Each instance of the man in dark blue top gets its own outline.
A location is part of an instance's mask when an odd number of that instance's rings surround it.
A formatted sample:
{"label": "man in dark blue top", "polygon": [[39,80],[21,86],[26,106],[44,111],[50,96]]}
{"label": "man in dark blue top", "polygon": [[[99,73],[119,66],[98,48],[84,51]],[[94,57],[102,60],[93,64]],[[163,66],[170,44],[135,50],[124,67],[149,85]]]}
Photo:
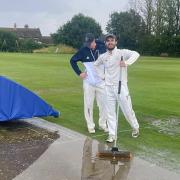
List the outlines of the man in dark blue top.
{"label": "man in dark blue top", "polygon": [[[94,34],[88,33],[85,38],[84,46],[71,58],[70,62],[73,69],[78,76],[83,79],[84,101],[84,110],[85,118],[86,120],[89,133],[95,133],[95,126],[93,118],[93,107],[95,97],[99,108],[99,128],[107,132],[107,125],[106,121],[107,117],[106,112],[107,112],[106,107],[106,102],[105,85],[104,80],[97,74],[104,74],[104,66],[99,67],[99,72],[96,71],[94,67],[94,62],[96,61],[100,54],[102,54],[106,52],[106,48],[104,43],[103,42],[99,40],[95,40]],[[85,70],[84,72],[81,71],[77,64],[79,61],[83,63]]]}

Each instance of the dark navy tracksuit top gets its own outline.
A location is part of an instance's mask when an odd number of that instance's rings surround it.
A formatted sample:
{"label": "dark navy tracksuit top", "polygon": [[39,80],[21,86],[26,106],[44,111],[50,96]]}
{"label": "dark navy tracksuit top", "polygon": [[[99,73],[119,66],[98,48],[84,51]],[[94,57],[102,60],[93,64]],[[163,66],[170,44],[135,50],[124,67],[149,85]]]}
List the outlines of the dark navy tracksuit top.
{"label": "dark navy tracksuit top", "polygon": [[[87,78],[84,80],[88,83],[95,86],[101,83],[102,81],[102,79],[98,76],[96,71],[95,70],[93,65],[94,63],[94,61],[96,61],[99,55],[104,53],[106,52],[106,48],[104,43],[102,41],[96,40],[96,48],[97,49],[93,50],[87,47],[83,47],[71,58],[70,62],[73,69],[77,75],[79,75],[81,74],[81,70],[79,68],[77,64],[78,61],[82,62],[86,69],[87,74]],[[104,72],[104,69],[103,70]]]}

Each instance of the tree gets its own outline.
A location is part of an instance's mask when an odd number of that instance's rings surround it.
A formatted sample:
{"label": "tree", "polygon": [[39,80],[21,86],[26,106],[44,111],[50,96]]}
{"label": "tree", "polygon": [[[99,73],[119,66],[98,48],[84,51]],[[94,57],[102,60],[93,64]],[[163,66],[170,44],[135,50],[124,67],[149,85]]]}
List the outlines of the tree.
{"label": "tree", "polygon": [[143,19],[144,19],[146,27],[146,34],[150,34],[149,35],[151,34],[153,29],[154,13],[154,0],[133,0],[133,4],[134,4],[133,6],[135,7],[135,11],[140,14]]}
{"label": "tree", "polygon": [[146,35],[142,38],[140,43],[139,43],[141,47],[140,48],[144,54],[147,50],[150,54],[154,55],[158,55],[165,52],[171,55],[179,55],[180,51],[179,41],[180,31],[180,0],[131,0],[132,4],[131,7],[142,16],[145,22],[146,26]]}
{"label": "tree", "polygon": [[69,21],[58,29],[56,33],[52,34],[52,37],[56,45],[57,44],[61,43],[69,45],[75,48],[79,48],[81,47],[84,40],[85,34],[90,32],[94,34],[97,38],[98,37],[102,34],[101,26],[92,18],[87,16],[84,16],[83,14],[80,14],[76,15]]}
{"label": "tree", "polygon": [[154,20],[155,18],[154,27],[154,31],[157,37],[158,36],[159,36],[164,33],[165,23],[165,7],[166,5],[165,0],[155,0],[155,10],[154,10],[155,12],[154,17],[155,15]]}
{"label": "tree", "polygon": [[175,0],[175,6],[176,10],[175,14],[176,18],[175,16],[176,21],[175,25],[176,29],[176,36],[180,35],[180,0]]}
{"label": "tree", "polygon": [[111,14],[110,19],[108,23],[106,28],[107,32],[115,34],[120,40],[118,46],[120,47],[124,46],[123,47],[132,49],[136,49],[138,45],[138,41],[142,38],[145,33],[145,24],[141,16],[133,10],[132,9],[128,12],[123,12],[117,13],[119,12],[113,12],[115,13]]}
{"label": "tree", "polygon": [[17,46],[16,45],[17,38],[15,34],[10,32],[2,31],[0,31],[0,51],[8,51],[12,52],[17,50]]}
{"label": "tree", "polygon": [[179,4],[176,4],[177,0],[165,0],[166,4],[165,9],[165,15],[166,13],[165,17],[166,23],[165,29],[165,33],[166,35],[171,37],[175,35],[177,33],[177,29],[175,28],[178,28],[177,22],[179,21],[177,15],[176,16],[177,11],[176,10],[178,6],[177,5]]}

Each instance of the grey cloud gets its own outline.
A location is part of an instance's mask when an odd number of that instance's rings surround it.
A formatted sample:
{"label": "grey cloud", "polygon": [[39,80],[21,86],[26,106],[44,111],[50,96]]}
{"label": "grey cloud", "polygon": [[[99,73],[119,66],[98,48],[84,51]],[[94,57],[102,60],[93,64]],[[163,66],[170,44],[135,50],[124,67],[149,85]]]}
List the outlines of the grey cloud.
{"label": "grey cloud", "polygon": [[122,11],[126,9],[129,0],[119,1],[121,0],[62,0],[9,0],[3,1],[5,0],[0,0],[0,18],[1,16],[0,26],[12,26],[16,22],[18,26],[23,26],[24,24],[28,24],[32,27],[39,27],[44,35],[55,32],[58,28],[60,26],[72,18],[74,14],[81,13],[90,16],[96,19],[97,23],[98,21],[104,30],[108,20],[109,20],[109,14],[115,11]]}

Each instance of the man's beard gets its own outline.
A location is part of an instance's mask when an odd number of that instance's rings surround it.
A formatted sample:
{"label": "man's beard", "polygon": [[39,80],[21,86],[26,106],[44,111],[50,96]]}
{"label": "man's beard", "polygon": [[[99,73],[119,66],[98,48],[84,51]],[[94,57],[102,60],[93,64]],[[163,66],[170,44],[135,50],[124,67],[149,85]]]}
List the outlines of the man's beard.
{"label": "man's beard", "polygon": [[107,47],[107,50],[111,51],[115,49],[115,45],[114,47],[110,48]]}

